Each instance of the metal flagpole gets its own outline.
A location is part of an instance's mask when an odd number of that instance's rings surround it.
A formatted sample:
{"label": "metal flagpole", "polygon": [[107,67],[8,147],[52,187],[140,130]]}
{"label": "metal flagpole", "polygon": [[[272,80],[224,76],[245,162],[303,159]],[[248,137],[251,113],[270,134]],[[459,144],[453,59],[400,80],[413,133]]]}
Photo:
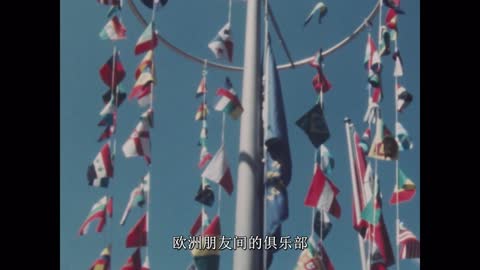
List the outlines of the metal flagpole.
{"label": "metal flagpole", "polygon": [[[351,143],[352,139],[351,136],[351,132],[352,124],[350,119],[347,116],[344,121],[345,123],[346,132],[348,147],[349,161],[351,174],[351,178],[353,190],[353,195],[355,211],[360,214],[359,201],[358,196],[356,192],[357,188],[357,183],[355,177],[355,169],[353,159],[353,147]],[[362,268],[362,270],[366,270],[365,251],[365,247],[363,243],[363,239],[361,235],[357,233],[358,239],[360,252],[360,256]]]}
{"label": "metal flagpole", "polygon": [[[262,218],[260,215],[260,208],[262,205],[262,182],[260,178],[261,170],[261,151],[259,134],[260,128],[260,67],[259,63],[260,41],[259,37],[260,33],[259,21],[260,19],[260,0],[249,0],[247,4],[244,61],[243,85],[242,94],[242,104],[244,107],[244,111],[241,117],[240,128],[239,150],[238,181],[235,224],[235,235],[248,237],[261,235],[260,229]],[[252,270],[257,269],[260,262],[261,250],[241,249],[234,250],[233,265],[233,270]]]}

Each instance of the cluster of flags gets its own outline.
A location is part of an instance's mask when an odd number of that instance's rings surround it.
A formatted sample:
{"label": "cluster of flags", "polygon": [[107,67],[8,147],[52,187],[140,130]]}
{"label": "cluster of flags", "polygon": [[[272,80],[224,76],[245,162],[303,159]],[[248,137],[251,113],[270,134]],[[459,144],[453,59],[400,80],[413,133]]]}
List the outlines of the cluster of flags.
{"label": "cluster of flags", "polygon": [[[97,126],[105,128],[97,141],[109,140],[102,147],[92,163],[87,167],[87,179],[90,186],[107,188],[114,173],[114,157],[116,142],[114,135],[116,131],[117,113],[119,107],[128,96],[120,83],[126,78],[126,71],[120,59],[120,54],[114,46],[113,54],[99,70],[99,74],[102,81],[109,89],[101,96],[104,106],[100,113],[101,119]],[[149,107],[141,116],[137,125],[122,147],[122,151],[126,158],[138,156],[142,156],[149,166],[151,162],[150,129],[153,128],[153,98],[152,93],[155,82],[153,52],[158,43],[153,20],[145,29],[136,43],[134,51],[136,55],[146,53],[135,71],[135,84],[127,99],[136,99],[141,107]],[[127,248],[136,248],[121,269],[126,270],[150,270],[148,253],[142,266],[140,248],[147,245],[148,219],[148,206],[150,187],[150,171],[132,191],[126,208],[121,218],[120,224],[124,225],[131,210],[135,206],[147,208],[143,215],[130,230],[127,235],[125,244]],[[119,14],[122,9],[122,0],[96,0],[101,4],[110,6],[107,15],[108,21],[99,33],[100,39],[115,41],[126,39],[126,29]],[[100,233],[106,223],[107,215],[112,219],[113,207],[113,199],[109,196],[104,196],[98,202],[94,204],[86,219],[80,227],[79,234],[85,236],[91,223],[98,220],[96,231]],[[100,258],[95,261],[89,269],[93,270],[109,270],[111,262],[111,247],[110,245],[100,253]],[[157,5],[165,6],[168,0],[142,0],[143,5],[153,9]]]}

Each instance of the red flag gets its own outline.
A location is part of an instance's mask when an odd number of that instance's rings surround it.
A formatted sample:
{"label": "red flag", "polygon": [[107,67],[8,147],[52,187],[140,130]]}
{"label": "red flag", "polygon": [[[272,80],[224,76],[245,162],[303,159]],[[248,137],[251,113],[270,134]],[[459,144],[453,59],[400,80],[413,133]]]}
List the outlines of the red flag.
{"label": "red flag", "polygon": [[135,252],[129,257],[126,263],[122,266],[121,270],[141,270],[142,265],[141,264],[141,257],[140,250],[138,247]]}
{"label": "red flag", "polygon": [[144,214],[143,216],[135,225],[129,232],[127,235],[126,244],[126,248],[137,247],[141,247],[146,246],[147,242],[147,214]]}
{"label": "red flag", "polygon": [[113,67],[114,57],[114,56],[110,57],[110,58],[100,69],[99,73],[102,80],[107,86],[107,87],[114,88],[125,78],[126,73],[124,68],[120,60],[118,52],[116,52],[115,57],[115,67]]}
{"label": "red flag", "polygon": [[387,267],[393,265],[395,261],[392,248],[386,228],[383,217],[381,214],[379,222],[375,225],[370,225],[367,232],[367,239],[374,242],[378,252],[381,257],[381,262]]}

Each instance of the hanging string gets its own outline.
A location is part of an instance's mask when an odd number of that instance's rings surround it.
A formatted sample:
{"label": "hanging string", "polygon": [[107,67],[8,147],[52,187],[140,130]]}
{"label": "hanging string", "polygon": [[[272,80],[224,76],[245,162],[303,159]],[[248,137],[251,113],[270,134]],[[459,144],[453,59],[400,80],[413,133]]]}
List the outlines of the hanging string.
{"label": "hanging string", "polygon": [[232,5],[232,0],[229,0],[228,11],[228,22],[230,25],[231,21],[231,17]]}
{"label": "hanging string", "polygon": [[[206,89],[206,77],[208,73],[207,70],[207,59],[204,59],[204,64],[202,70],[202,79],[205,87]],[[205,208],[204,204],[201,204],[201,233],[203,236],[204,230],[204,226],[205,222],[204,220]],[[202,129],[206,129],[207,127],[207,123],[206,116],[202,121]],[[201,187],[202,191],[203,191],[206,185],[205,186],[206,179],[202,177],[201,180]],[[203,104],[206,104],[206,90],[203,94]]]}
{"label": "hanging string", "polygon": [[[269,84],[270,70],[269,66],[270,56],[268,51],[270,47],[269,32],[268,9],[268,0],[264,0],[264,59],[265,59],[263,68],[264,70],[263,80],[263,84],[264,102],[263,111],[268,113],[269,95],[267,89],[269,88]],[[267,125],[268,118],[267,113],[262,113],[263,119],[263,130],[262,134],[263,158],[264,165],[263,174],[263,185],[264,189],[263,194],[263,236],[267,236],[267,211],[266,194],[267,190],[266,187],[266,183],[268,178],[267,163],[267,148],[265,144],[264,145],[265,132]],[[263,268],[264,270],[268,270],[267,263],[268,252],[265,248],[262,250]],[[233,1],[229,0],[230,4]]]}
{"label": "hanging string", "polygon": [[[395,183],[397,189],[396,196],[396,222],[395,226],[396,232],[396,242],[399,242],[397,241],[399,234],[399,224],[400,220],[399,219],[400,215],[399,208],[399,194],[398,190],[399,186],[399,156],[395,162]],[[394,76],[395,85],[394,86],[394,92],[395,102],[394,106],[395,114],[395,136],[398,136],[397,132],[396,127],[398,120],[398,114],[397,105],[398,99],[396,91],[397,91],[398,80],[398,76]],[[400,254],[399,243],[396,243],[396,258],[397,270],[400,270]],[[398,50],[398,36],[397,36],[394,42],[395,48],[395,52],[399,51]]]}
{"label": "hanging string", "polygon": [[[224,138],[226,122],[226,115],[224,111],[222,114],[222,121],[221,138],[221,147],[224,147]],[[221,204],[221,189],[222,189],[220,185],[218,185],[218,202],[217,215],[220,216]]]}

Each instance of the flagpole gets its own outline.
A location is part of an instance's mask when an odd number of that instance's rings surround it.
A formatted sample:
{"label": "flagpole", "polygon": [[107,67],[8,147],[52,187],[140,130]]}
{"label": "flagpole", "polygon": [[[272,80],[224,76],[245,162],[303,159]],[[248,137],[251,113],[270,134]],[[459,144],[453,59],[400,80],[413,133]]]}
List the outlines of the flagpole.
{"label": "flagpole", "polygon": [[[349,162],[351,174],[351,178],[353,190],[353,195],[354,205],[356,213],[360,213],[359,200],[358,195],[356,191],[358,190],[357,183],[355,177],[355,169],[353,159],[353,150],[351,140],[352,140],[351,135],[351,129],[353,125],[348,117],[344,118],[346,133],[348,149],[349,158]],[[363,270],[367,270],[366,266],[365,255],[365,248],[361,234],[357,234],[359,245],[361,265]]]}
{"label": "flagpole", "polygon": [[[247,4],[243,79],[242,102],[244,109],[240,122],[238,182],[235,223],[235,235],[240,236],[259,236],[261,233],[260,229],[261,225],[260,221],[262,217],[260,215],[262,182],[260,178],[261,170],[261,154],[259,133],[260,129],[260,91],[259,62],[260,45],[259,34],[260,0],[249,0]],[[233,270],[253,270],[258,268],[261,253],[256,250],[248,250],[238,249],[234,251],[233,262]]]}

